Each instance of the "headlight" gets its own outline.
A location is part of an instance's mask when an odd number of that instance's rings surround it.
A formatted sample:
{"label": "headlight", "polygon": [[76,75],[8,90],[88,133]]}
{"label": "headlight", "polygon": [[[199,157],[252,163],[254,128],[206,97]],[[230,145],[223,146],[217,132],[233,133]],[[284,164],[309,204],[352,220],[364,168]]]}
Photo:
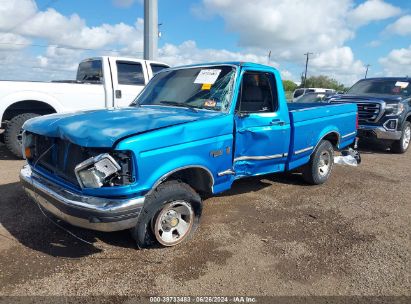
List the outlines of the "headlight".
{"label": "headlight", "polygon": [[34,139],[32,134],[28,133],[25,131],[23,131],[22,136],[22,152],[23,158],[27,159],[31,159],[33,157],[33,153],[32,149],[34,144]]}
{"label": "headlight", "polygon": [[400,115],[404,110],[404,104],[400,103],[396,103],[398,104],[387,104],[386,107],[386,111],[387,115],[392,116]]}
{"label": "headlight", "polygon": [[75,171],[76,176],[79,183],[82,188],[100,188],[106,183],[108,178],[115,175],[121,168],[120,166],[113,157],[106,153],[88,159],[76,166]]}

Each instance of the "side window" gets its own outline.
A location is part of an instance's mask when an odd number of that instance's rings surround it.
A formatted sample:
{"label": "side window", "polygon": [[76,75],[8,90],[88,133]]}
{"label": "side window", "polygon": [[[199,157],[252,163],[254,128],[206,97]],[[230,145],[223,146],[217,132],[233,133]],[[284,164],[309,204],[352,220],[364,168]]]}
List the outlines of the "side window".
{"label": "side window", "polygon": [[294,96],[292,97],[296,98],[304,94],[304,89],[297,89],[296,91],[295,89]]}
{"label": "side window", "polygon": [[254,72],[247,72],[243,74],[241,89],[241,96],[240,101],[237,105],[237,110],[244,113],[270,112],[274,112],[278,106],[277,92],[274,75],[270,73]]}
{"label": "side window", "polygon": [[121,61],[117,61],[118,81],[119,84],[128,85],[143,85],[145,84],[143,71],[142,66],[140,63],[130,62]]}
{"label": "side window", "polygon": [[80,82],[91,83],[101,83],[103,78],[102,64],[102,60],[88,60],[80,63],[77,72],[76,80]]}
{"label": "side window", "polygon": [[168,66],[157,64],[150,64],[152,71],[153,75],[159,72],[164,69],[168,68]]}

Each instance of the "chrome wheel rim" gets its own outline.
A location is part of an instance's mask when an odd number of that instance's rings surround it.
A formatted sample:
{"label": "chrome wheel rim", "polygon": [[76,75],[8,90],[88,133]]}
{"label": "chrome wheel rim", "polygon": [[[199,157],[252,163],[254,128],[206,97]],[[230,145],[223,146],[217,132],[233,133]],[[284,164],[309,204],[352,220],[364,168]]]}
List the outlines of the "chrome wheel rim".
{"label": "chrome wheel rim", "polygon": [[404,130],[403,143],[402,141],[403,149],[405,150],[407,149],[410,143],[411,137],[411,128],[409,127],[408,127]]}
{"label": "chrome wheel rim", "polygon": [[326,176],[329,172],[331,167],[331,156],[329,152],[327,151],[323,151],[325,152],[322,152],[319,159],[318,170],[319,175],[322,177]]}
{"label": "chrome wheel rim", "polygon": [[165,246],[172,246],[176,245],[184,240],[189,234],[192,228],[194,220],[194,212],[191,206],[188,202],[181,200],[175,201],[166,204],[156,217],[153,227],[154,233],[156,238],[159,243]]}

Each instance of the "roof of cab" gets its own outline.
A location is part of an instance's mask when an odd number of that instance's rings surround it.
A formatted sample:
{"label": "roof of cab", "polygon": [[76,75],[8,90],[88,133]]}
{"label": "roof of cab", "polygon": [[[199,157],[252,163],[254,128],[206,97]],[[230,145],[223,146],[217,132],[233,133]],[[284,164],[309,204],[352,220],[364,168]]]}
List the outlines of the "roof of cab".
{"label": "roof of cab", "polygon": [[241,67],[245,67],[262,68],[268,68],[275,69],[274,67],[266,65],[251,62],[233,61],[229,61],[227,62],[210,62],[193,64],[180,66],[174,67],[177,68],[197,67],[205,66],[222,65],[229,65]]}

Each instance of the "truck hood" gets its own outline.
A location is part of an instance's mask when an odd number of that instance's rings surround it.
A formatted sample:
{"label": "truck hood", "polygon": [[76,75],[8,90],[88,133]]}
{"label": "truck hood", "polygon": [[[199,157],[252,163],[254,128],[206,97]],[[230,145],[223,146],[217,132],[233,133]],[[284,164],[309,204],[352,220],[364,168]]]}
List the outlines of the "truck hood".
{"label": "truck hood", "polygon": [[31,119],[24,124],[23,129],[33,133],[50,137],[58,137],[84,147],[112,147],[116,142],[125,137],[184,123],[192,122],[197,120],[215,117],[224,114],[219,112],[200,110],[196,112],[192,110],[184,108],[156,106],[142,106],[140,107],[132,107],[120,109],[94,110],[63,114],[54,114]]}
{"label": "truck hood", "polygon": [[359,95],[343,94],[345,95],[332,96],[331,98],[335,100],[340,100],[356,102],[357,100],[358,102],[365,101],[384,101],[387,103],[397,103],[403,100],[405,98],[401,96],[389,95],[372,94],[368,95]]}

